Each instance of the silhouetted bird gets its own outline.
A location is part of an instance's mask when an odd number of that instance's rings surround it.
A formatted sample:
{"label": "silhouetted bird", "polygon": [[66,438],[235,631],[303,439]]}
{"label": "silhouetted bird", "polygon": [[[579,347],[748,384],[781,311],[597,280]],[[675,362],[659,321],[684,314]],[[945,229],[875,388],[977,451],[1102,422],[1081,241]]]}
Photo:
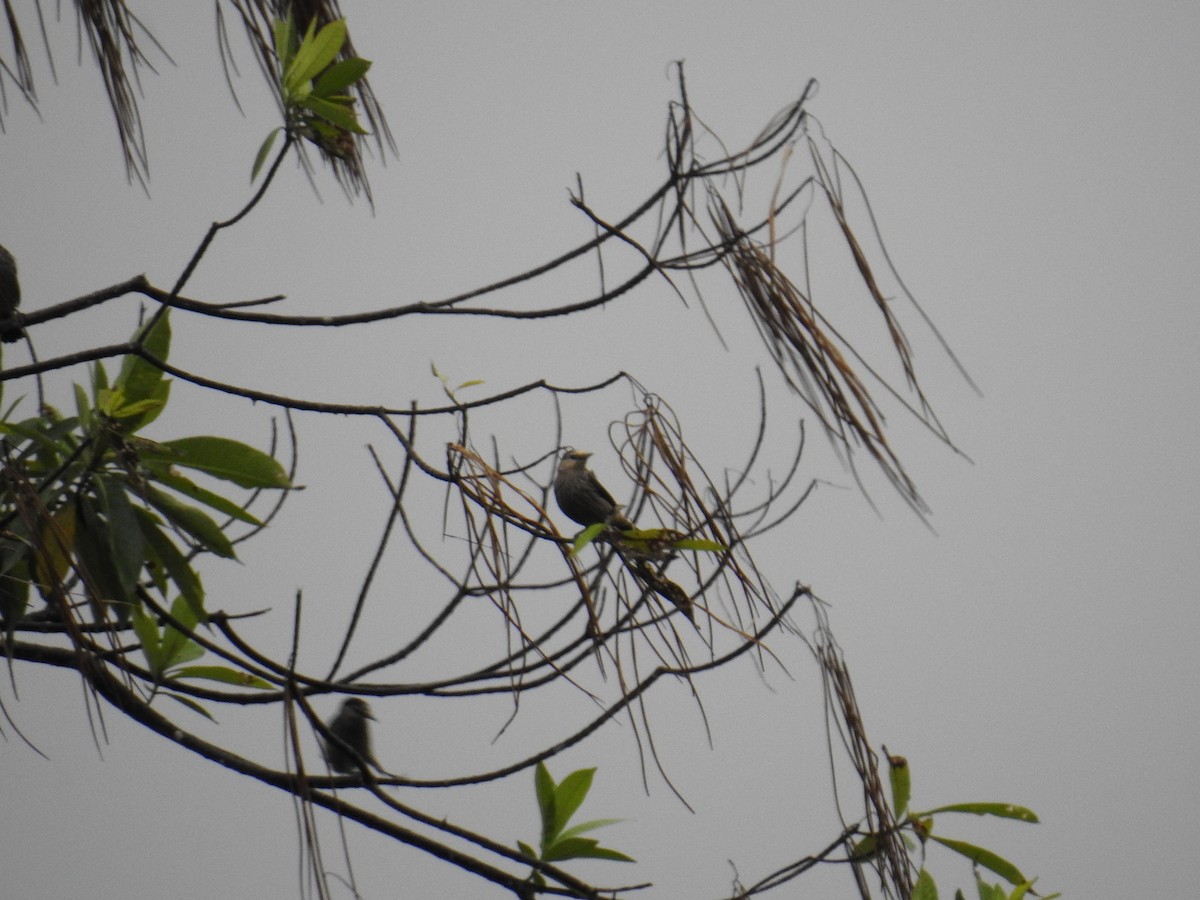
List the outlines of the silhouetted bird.
{"label": "silhouetted bird", "polygon": [[20,292],[15,259],[7,249],[0,245],[0,340],[9,343],[19,340],[24,333],[22,327],[15,320],[20,299]]}
{"label": "silhouetted bird", "polygon": [[372,754],[368,720],[374,720],[367,702],[359,697],[351,697],[344,702],[335,718],[329,724],[330,731],[350,748],[353,754],[331,741],[324,741],[325,757],[331,769],[337,773],[350,774],[361,772],[361,762],[380,768]]}
{"label": "silhouetted bird", "polygon": [[586,466],[591,453],[577,450],[570,450],[564,454],[559,464],[554,484],[555,498],[560,509],[568,518],[585,527],[600,523],[607,523],[623,531],[637,527],[621,512],[621,507]]}

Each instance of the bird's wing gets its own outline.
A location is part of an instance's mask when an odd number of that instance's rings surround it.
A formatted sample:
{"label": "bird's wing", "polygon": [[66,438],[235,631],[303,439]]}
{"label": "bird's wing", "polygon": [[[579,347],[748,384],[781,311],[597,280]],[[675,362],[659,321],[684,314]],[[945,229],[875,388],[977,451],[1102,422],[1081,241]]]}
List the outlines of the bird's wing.
{"label": "bird's wing", "polygon": [[612,496],[600,482],[594,473],[588,471],[587,475],[590,484],[601,497],[605,499],[608,503],[614,507],[618,505]]}

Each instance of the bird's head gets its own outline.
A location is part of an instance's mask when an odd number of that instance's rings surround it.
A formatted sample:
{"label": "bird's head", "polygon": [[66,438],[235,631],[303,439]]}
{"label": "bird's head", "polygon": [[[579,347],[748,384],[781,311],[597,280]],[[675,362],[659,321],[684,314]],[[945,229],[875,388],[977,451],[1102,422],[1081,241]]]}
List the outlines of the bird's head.
{"label": "bird's head", "polygon": [[374,720],[374,717],[367,702],[363,699],[358,697],[353,697],[346,700],[343,705],[343,711],[362,718]]}
{"label": "bird's head", "polygon": [[582,469],[586,468],[587,460],[592,454],[591,452],[574,449],[570,449],[564,454],[560,463],[560,469]]}

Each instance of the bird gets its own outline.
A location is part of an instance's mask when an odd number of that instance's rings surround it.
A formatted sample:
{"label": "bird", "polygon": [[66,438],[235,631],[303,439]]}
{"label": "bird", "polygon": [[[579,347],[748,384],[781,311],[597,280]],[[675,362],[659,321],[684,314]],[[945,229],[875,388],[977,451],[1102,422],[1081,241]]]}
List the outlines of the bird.
{"label": "bird", "polygon": [[[565,453],[560,461],[553,487],[558,506],[568,518],[585,527],[603,523],[624,531],[636,530],[636,525],[621,512],[621,507],[587,467],[590,452],[572,449]],[[641,551],[632,546],[619,545],[616,549],[626,565],[639,581],[667,600],[678,609],[695,625],[695,615],[693,601],[684,589],[653,569]]]}
{"label": "bird", "polygon": [[573,449],[566,452],[560,460],[553,487],[556,500],[561,511],[570,519],[585,528],[602,522],[625,532],[636,527],[621,511],[621,507],[587,467],[587,461],[592,453]]}
{"label": "bird", "polygon": [[20,339],[25,332],[16,320],[17,310],[20,300],[20,290],[15,259],[5,247],[0,244],[0,341],[11,343]]}
{"label": "bird", "polygon": [[381,769],[372,754],[368,720],[375,721],[366,701],[358,697],[352,697],[344,701],[338,713],[328,724],[329,730],[345,747],[331,740],[324,740],[324,755],[331,769],[337,773],[352,774],[360,772],[362,767],[368,764]]}

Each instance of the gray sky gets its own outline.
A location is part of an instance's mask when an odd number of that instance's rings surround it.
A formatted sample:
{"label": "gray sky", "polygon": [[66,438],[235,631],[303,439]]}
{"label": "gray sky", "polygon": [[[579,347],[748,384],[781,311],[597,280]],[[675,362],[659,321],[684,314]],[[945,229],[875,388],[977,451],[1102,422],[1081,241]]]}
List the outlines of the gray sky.
{"label": "gray sky", "polygon": [[[917,341],[926,389],[969,464],[899,418],[894,421],[904,457],[932,508],[933,535],[875,480],[876,515],[811,427],[803,475],[826,480],[786,531],[756,553],[781,592],[799,579],[828,601],[872,740],[910,758],[916,807],[977,799],[1017,801],[1038,811],[1041,826],[938,820],[943,832],[992,847],[1067,896],[1185,896],[1200,818],[1197,657],[1200,487],[1189,466],[1197,441],[1197,152],[1198,8],[1189,4],[1058,3],[987,6],[812,4],[418,4],[368,11],[348,1],[344,8],[400,145],[400,159],[371,172],[378,209],[347,205],[327,178],[321,204],[292,167],[244,228],[217,241],[190,291],[215,302],[285,292],[293,312],[347,312],[448,295],[530,267],[589,236],[566,194],[580,171],[591,203],[614,220],[658,185],[671,60],[685,59],[691,99],[706,123],[732,146],[744,145],[815,76],[822,88],[809,109],[864,179],[893,260],[985,394],[976,398],[925,336]],[[145,17],[180,65],[145,83],[152,197],[126,185],[93,71],[73,66],[73,28],[57,35],[59,85],[40,69],[43,121],[14,103],[0,139],[0,240],[18,257],[27,310],[59,302],[142,272],[168,286],[212,220],[233,214],[248,195],[248,166],[275,113],[242,46],[244,119],[230,107],[206,7]],[[18,704],[6,679],[3,698],[49,763],[11,736],[0,747],[0,872],[13,898],[283,896],[296,892],[295,820],[287,797],[224,773],[106,710],[107,744],[93,746],[77,677],[18,666]],[[565,349],[551,329],[424,321],[280,335],[177,318],[175,362],[214,377],[320,399],[395,405],[440,398],[428,364],[496,391],[540,376],[560,385],[588,383],[623,367],[668,399],[713,471],[739,464],[748,445],[738,414],[760,349],[731,292],[709,294],[731,349],[724,352],[701,313],[657,286],[588,316],[604,347],[594,358]],[[694,816],[654,777],[645,797],[629,730],[617,729],[551,763],[556,776],[586,764],[601,766],[586,815],[629,819],[603,833],[604,842],[639,857],[638,867],[577,866],[601,884],[653,880],[661,898],[727,894],[733,861],[746,881],[824,844],[835,832],[816,673],[802,647],[784,644],[792,677],[742,666],[700,684],[715,746],[683,691],[668,687],[654,698],[661,751]],[[364,444],[388,447],[384,435],[358,423],[301,420],[303,493],[291,501],[279,526],[206,575],[210,605],[232,610],[274,607],[279,629],[297,587],[309,603],[312,668],[328,666],[329,633],[343,626],[384,512]],[[530,704],[511,733],[492,744],[507,711],[413,701],[379,704],[378,755],[389,768],[429,778],[500,765],[585,711]],[[478,880],[351,828],[349,837],[363,897],[498,896]],[[530,778],[448,796],[408,791],[402,798],[506,841],[537,838]],[[225,433],[263,444],[267,413],[179,387],[158,434]],[[126,335],[136,314],[133,299],[35,334],[42,357]],[[567,412],[568,442],[598,450],[595,466],[614,489],[621,481],[604,426],[627,409],[627,392]],[[282,743],[277,715],[222,713],[222,736],[239,751],[278,764]],[[526,405],[522,423],[483,417],[473,425],[517,453],[542,448],[552,422],[545,402]],[[360,659],[396,645],[395,607],[381,600]],[[480,615],[454,649],[470,659],[502,637],[494,616]],[[398,553],[386,571],[407,603],[431,586]],[[945,895],[969,883],[969,868],[941,854],[930,858]],[[840,869],[800,880],[811,891],[853,892]],[[824,306],[837,311],[845,257],[831,258]],[[555,288],[582,297],[595,287],[590,267]],[[781,460],[796,430],[782,411],[772,425]],[[323,819],[326,862],[341,871],[335,823]],[[439,660],[422,660],[395,680],[427,676]]]}

